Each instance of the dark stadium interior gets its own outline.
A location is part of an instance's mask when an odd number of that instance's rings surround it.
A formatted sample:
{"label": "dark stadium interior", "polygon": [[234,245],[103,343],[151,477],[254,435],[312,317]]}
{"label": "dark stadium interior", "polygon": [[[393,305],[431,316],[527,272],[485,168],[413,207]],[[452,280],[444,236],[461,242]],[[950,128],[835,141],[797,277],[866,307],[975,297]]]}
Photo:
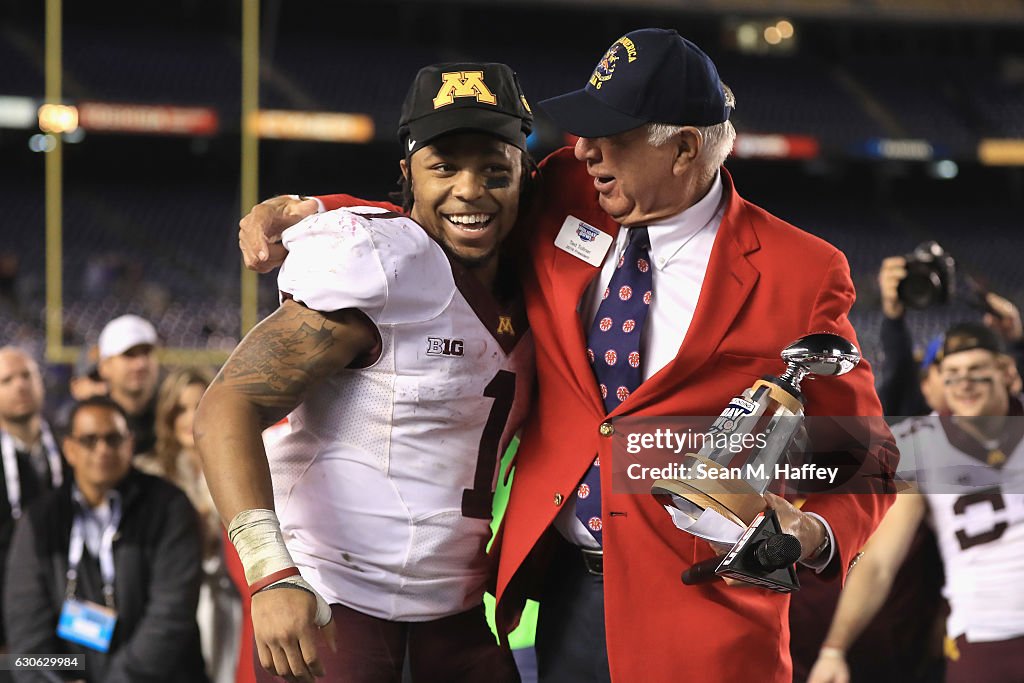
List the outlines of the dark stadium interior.
{"label": "dark stadium interior", "polygon": [[[842,317],[846,302],[842,294],[824,289],[809,274],[818,271],[794,259],[771,258],[782,249],[798,249],[801,254],[823,254],[803,238],[777,229],[778,224],[750,210],[752,230],[711,211],[712,201],[705,201],[698,211],[677,214],[664,221],[671,226],[666,249],[675,249],[666,259],[658,254],[658,240],[650,242],[645,220],[670,203],[674,213],[684,205],[672,203],[678,190],[689,208],[707,190],[706,156],[671,168],[655,164],[662,159],[680,159],[669,155],[684,149],[693,131],[671,134],[672,142],[650,148],[639,135],[628,143],[639,156],[613,159],[610,171],[596,171],[616,177],[595,182],[607,196],[618,192],[630,202],[642,194],[620,171],[644,179],[644,194],[657,197],[658,206],[641,220],[620,219],[631,229],[620,233],[623,257],[617,270],[609,257],[603,277],[623,272],[625,263],[635,263],[639,272],[648,275],[621,287],[607,279],[604,292],[614,311],[617,290],[623,302],[634,292],[647,292],[643,297],[632,297],[634,304],[655,302],[662,312],[649,319],[643,305],[640,315],[631,314],[607,336],[636,332],[630,339],[643,339],[644,348],[594,353],[588,336],[585,350],[611,367],[618,363],[631,377],[614,384],[600,378],[588,387],[586,381],[574,382],[571,374],[558,374],[568,365],[554,350],[571,352],[572,345],[544,342],[542,326],[575,319],[573,310],[590,312],[597,323],[594,334],[612,329],[612,316],[604,317],[595,288],[577,301],[547,294],[533,297],[545,303],[564,299],[564,306],[536,316],[529,342],[516,347],[530,366],[496,366],[486,372],[472,370],[480,378],[492,377],[481,396],[494,400],[491,408],[480,401],[480,391],[465,393],[465,381],[436,380],[450,370],[390,368],[363,385],[347,385],[348,378],[336,379],[343,363],[330,366],[331,358],[338,357],[342,340],[352,347],[347,371],[378,350],[354,355],[358,329],[367,328],[385,362],[372,362],[373,371],[387,364],[385,350],[398,354],[394,336],[387,343],[369,319],[334,326],[336,316],[320,315],[314,302],[293,291],[289,294],[315,311],[302,310],[290,302],[279,318],[293,317],[294,323],[276,320],[264,325],[245,347],[250,351],[247,368],[241,351],[216,383],[204,371],[216,371],[248,331],[248,324],[268,315],[278,306],[277,280],[273,274],[253,277],[242,269],[237,222],[250,210],[252,203],[282,194],[321,195],[342,192],[371,200],[386,200],[398,188],[399,160],[403,157],[395,134],[406,89],[421,67],[447,61],[504,61],[516,71],[535,115],[533,135],[526,142],[537,161],[576,139],[558,129],[536,102],[585,86],[596,60],[620,36],[642,27],[669,27],[699,45],[715,61],[722,80],[735,93],[736,103],[731,120],[739,134],[726,166],[743,198],[811,233],[821,237],[845,252],[858,296],[849,314],[863,356],[871,362],[886,418],[923,414],[940,403],[928,402],[922,392],[930,392],[929,400],[969,387],[1004,387],[986,366],[961,368],[962,375],[925,365],[923,374],[920,358],[928,344],[944,353],[940,335],[954,323],[981,320],[984,306],[981,304],[987,291],[1005,298],[1024,309],[1024,0],[0,0],[0,470],[5,474],[6,488],[0,489],[0,590],[4,584],[3,567],[30,566],[23,551],[7,553],[18,512],[9,495],[23,493],[27,505],[32,485],[18,492],[19,480],[7,475],[20,469],[29,474],[41,455],[40,443],[33,450],[11,454],[11,431],[3,411],[14,386],[24,394],[35,375],[25,370],[15,377],[8,367],[27,367],[37,359],[46,385],[46,399],[36,398],[35,414],[21,424],[52,424],[57,437],[68,427],[68,410],[93,393],[115,395],[112,367],[133,365],[136,376],[151,366],[152,387],[154,391],[160,374],[167,379],[157,393],[150,391],[140,414],[132,413],[136,435],[141,425],[157,444],[151,454],[163,470],[157,474],[174,474],[172,481],[186,489],[197,509],[210,522],[204,532],[217,536],[203,562],[205,588],[213,586],[225,604],[211,603],[198,609],[205,648],[214,651],[219,675],[211,675],[213,683],[253,683],[251,649],[254,645],[250,614],[232,625],[226,615],[237,608],[239,595],[247,606],[253,592],[267,587],[267,577],[248,576],[234,547],[243,548],[232,531],[221,538],[221,522],[231,522],[219,492],[211,498],[210,488],[219,489],[225,480],[221,463],[230,463],[229,473],[243,489],[248,475],[263,476],[262,450],[256,441],[234,441],[214,457],[200,451],[203,439],[222,429],[225,435],[246,421],[229,393],[216,393],[234,380],[235,396],[250,395],[253,408],[263,399],[275,401],[272,422],[288,411],[277,413],[277,408],[303,401],[302,413],[293,413],[263,433],[269,443],[297,429],[323,424],[324,434],[300,433],[300,440],[312,434],[321,446],[350,438],[333,424],[343,425],[354,414],[358,422],[352,433],[365,432],[365,443],[389,442],[367,469],[391,467],[390,442],[414,445],[415,465],[429,446],[442,445],[444,466],[422,468],[416,476],[434,490],[450,461],[457,464],[464,454],[437,430],[470,434],[468,427],[482,430],[479,446],[474,436],[468,453],[477,468],[472,489],[456,490],[465,511],[467,499],[486,492],[487,448],[500,451],[498,436],[517,435],[506,453],[498,483],[493,530],[502,518],[514,462],[522,474],[524,462],[568,463],[558,447],[534,449],[543,456],[515,457],[530,452],[529,438],[538,434],[565,444],[565,455],[582,455],[592,476],[596,472],[592,432],[586,438],[575,438],[588,424],[578,418],[577,399],[587,398],[584,390],[589,388],[593,406],[603,405],[597,391],[623,402],[636,391],[631,405],[640,405],[637,416],[675,414],[662,408],[682,398],[686,406],[717,402],[715,387],[690,382],[700,374],[724,380],[722,385],[749,374],[751,380],[769,366],[764,360],[785,329],[804,335],[805,320],[823,320],[822,328],[848,330]],[[944,667],[941,643],[932,643],[933,616],[948,607],[937,597],[944,563],[934,547],[932,555],[920,551],[921,542],[933,543],[923,528],[902,572],[903,582],[915,590],[901,590],[899,578],[885,609],[901,618],[892,620],[892,627],[868,629],[870,637],[850,651],[851,680],[881,683],[937,683]],[[918,357],[912,360],[900,335],[904,327],[883,316],[879,269],[885,257],[908,254],[927,241],[937,241],[957,262],[952,302],[908,311],[904,317]],[[807,682],[800,674],[801,658],[815,662],[841,581],[815,580],[810,570],[801,571],[804,588],[792,603],[773,603],[771,610],[760,606],[761,599],[725,596],[724,609],[700,629],[720,629],[724,638],[735,639],[734,627],[741,620],[760,623],[766,615],[775,616],[776,605],[794,604],[796,629],[771,639],[771,648],[792,644],[795,683]],[[637,389],[657,378],[639,379],[640,369],[652,369],[640,356],[651,353],[655,337],[651,327],[641,328],[647,318],[663,330],[682,320],[682,328],[669,331],[673,347],[679,336],[671,337],[681,329],[689,330],[677,364],[683,381],[676,381],[673,368],[658,374],[667,389],[666,398],[649,399],[661,389],[642,394]],[[716,258],[713,272],[706,253],[672,260],[706,227],[726,228],[717,233],[720,245],[746,247],[748,236],[759,235],[762,243],[756,266],[767,265],[746,281],[743,250],[735,252],[734,283]],[[575,474],[565,478],[566,486],[549,485],[549,476],[517,474],[517,487],[543,482],[543,496],[532,499],[528,493],[530,514],[554,514],[556,509],[576,509],[576,501],[600,492],[600,475],[593,489]],[[645,675],[624,677],[616,672],[616,680],[713,680],[704,666],[696,677],[672,668],[672,677],[647,674],[654,655],[670,658],[673,667],[682,662],[704,661],[692,657],[694,654],[718,655],[721,642],[706,648],[689,631],[681,631],[689,646],[681,658],[672,647],[630,647]],[[957,500],[972,530],[990,505],[993,518],[1024,519],[1022,502],[1004,505],[1000,489],[991,487]],[[602,597],[618,570],[608,570],[609,583],[604,585],[604,554],[577,549],[580,531],[603,529],[600,516],[580,526],[569,548],[576,570]],[[511,640],[523,683],[537,683],[534,643],[537,606],[533,601]],[[834,405],[845,406],[846,412],[812,405],[811,414],[875,415],[873,393],[865,372],[846,377],[845,390],[850,395]],[[666,598],[645,579],[645,572],[670,566],[665,561],[646,561],[644,556],[630,552],[628,572],[619,573],[637,588],[621,604],[646,605],[642,600]],[[650,526],[658,535],[645,533],[637,539],[654,546],[668,540],[640,506],[609,512],[621,530]],[[721,310],[736,302],[742,327],[735,327],[723,341],[705,344],[704,362],[684,361],[687,351],[719,334],[705,320],[725,320]],[[475,213],[448,217],[472,242],[502,223],[475,212],[492,211],[484,205],[455,209]],[[404,348],[420,347],[406,356],[449,355],[432,353],[435,341],[452,342],[452,357],[462,357],[464,349],[491,347],[462,340],[431,337],[423,349],[421,333]],[[998,468],[1014,453],[1019,464],[1021,446],[977,440],[986,459],[978,461]],[[597,625],[606,644],[618,636],[605,639],[605,626],[600,616],[618,608],[612,600],[600,602],[586,620],[574,617],[573,628],[588,636]],[[348,453],[324,451],[323,468],[308,468],[325,486],[349,475],[334,464],[345,461]],[[378,495],[376,486],[364,486],[366,509],[386,519],[390,490],[401,493],[392,474],[387,474],[387,495]],[[734,662],[752,672],[729,679],[768,680],[772,672],[750,667],[758,648],[768,641],[754,643],[740,632],[746,652]],[[857,548],[829,530],[830,520],[825,521],[823,533],[828,542],[804,544],[817,549],[808,559]],[[537,280],[527,282],[523,290],[535,295],[538,283],[558,282],[563,262],[539,257]],[[679,625],[700,622],[696,610],[657,608],[674,621],[660,632],[678,641]],[[66,452],[84,449],[88,438],[105,447],[116,448],[110,441],[121,434],[70,434],[71,441],[59,439]],[[1016,328],[990,321],[986,323],[1011,343],[1020,373],[1024,374],[1024,338],[1014,339]],[[430,178],[423,184],[417,174],[418,206],[432,206],[433,195],[422,187],[439,184],[447,202],[456,180]],[[573,224],[563,221],[566,211],[547,207],[537,224],[571,237]],[[630,415],[630,404],[600,412],[600,426],[593,431],[610,438],[618,427],[611,422]],[[533,402],[533,413],[551,421],[524,428],[522,449],[514,420],[521,412],[519,403]],[[281,484],[280,473],[307,467],[296,461],[268,461],[275,480],[264,481],[275,492],[289,487]],[[21,656],[12,645],[11,633],[18,632],[0,621],[0,664]],[[320,494],[345,502],[346,496],[329,489],[295,488],[320,515]],[[441,555],[469,546],[457,537],[423,531],[423,542],[449,546]],[[920,668],[913,680],[889,661],[938,662],[937,673]],[[632,635],[657,622],[657,611],[645,607],[640,621],[615,627]],[[758,382],[745,396],[773,409],[785,391],[763,393]],[[1005,587],[1009,580],[974,581],[998,589],[993,601],[1002,601],[1005,593],[1020,614],[1022,601]],[[327,266],[340,273],[337,289],[346,295],[349,283],[365,284],[332,258]],[[489,179],[481,185],[494,197],[515,192],[514,180]],[[696,562],[703,546],[671,547],[673,561]],[[672,273],[686,302],[662,299],[661,291],[673,291],[666,262],[683,263]],[[478,331],[489,343],[511,329],[512,316],[499,315],[497,329]],[[0,592],[0,616],[10,616],[11,596],[21,591],[15,580]],[[388,393],[416,397],[408,400],[418,418],[403,418]],[[833,507],[845,525],[864,527],[868,515]],[[893,669],[891,677],[862,676],[862,665],[879,659],[879,666]],[[493,158],[493,144],[460,141],[458,146],[479,147],[469,158]],[[276,541],[299,538],[307,531],[287,525],[270,535]],[[265,512],[264,507],[285,511],[289,505],[262,498],[243,512]],[[753,283],[753,296],[733,299],[718,292],[740,291],[724,287]],[[423,280],[402,272],[405,283],[414,283],[417,312],[423,305]],[[548,199],[569,186],[553,171],[547,179]],[[711,315],[691,325],[699,287],[701,305],[710,302]],[[601,665],[600,647],[580,647],[585,664]],[[870,575],[875,545],[868,545],[860,576]],[[54,27],[60,27],[60,69],[54,69]],[[500,534],[506,550],[495,553],[493,543],[488,552],[505,557],[510,544],[507,523]],[[532,395],[526,378],[533,378],[534,340],[537,357],[548,363],[539,363]],[[885,301],[892,313],[896,278],[889,278]],[[119,326],[127,332],[103,334],[109,352],[101,352],[100,330]],[[845,564],[847,571],[860,561],[864,551],[846,562],[829,560],[832,569]],[[592,147],[619,145],[618,136],[582,144]],[[554,389],[578,385],[580,393],[567,399]],[[258,83],[258,98],[247,100],[244,83]],[[546,588],[536,595],[573,594],[562,586]],[[364,572],[348,552],[339,553],[348,567]],[[791,514],[808,521],[815,502]],[[440,329],[447,319],[425,325],[417,318],[416,329]],[[587,216],[587,203],[573,202],[573,215]],[[448,519],[450,511],[421,515],[421,520]],[[1011,551],[1013,570],[1020,574],[1022,554]],[[773,654],[786,680],[786,653]],[[1011,640],[1008,648],[1023,652],[1024,635]],[[289,457],[300,448],[313,454],[314,448],[293,440]],[[455,282],[444,282],[449,303],[455,301]],[[110,517],[120,520],[120,506],[110,497]],[[657,288],[649,271],[653,262],[663,278]],[[746,399],[732,399],[724,416],[738,405],[755,405]],[[881,479],[871,470],[868,481],[891,482],[889,468]],[[422,408],[427,403],[446,404],[437,415]],[[40,475],[39,493],[58,479]],[[59,22],[47,22],[54,7],[63,7]],[[820,657],[834,660],[837,648],[824,647]],[[302,246],[296,246],[292,264],[303,263]],[[245,26],[245,18],[258,8],[258,21]],[[638,245],[637,261],[627,261],[625,254]],[[241,641],[236,639],[239,623],[249,626]],[[328,390],[312,395],[311,386],[333,385]],[[339,643],[346,641],[353,631],[339,629]],[[184,644],[185,639],[162,636],[165,643]],[[388,307],[397,285],[382,295]],[[552,577],[564,574],[565,567],[554,567],[548,573]],[[385,534],[374,534],[370,545],[382,544]],[[450,396],[430,385],[446,382]],[[463,322],[451,323],[452,333],[462,333]],[[1002,624],[982,610],[979,619]],[[573,609],[551,609],[548,614],[570,614]],[[214,417],[203,417],[200,398]],[[794,293],[795,304],[775,292]],[[454,90],[455,98],[468,96],[466,88]],[[0,683],[11,680],[0,665]],[[946,654],[961,656],[947,641]],[[204,429],[204,420],[217,423],[217,429]],[[412,634],[411,626],[399,621],[403,633]],[[399,425],[403,433],[392,437],[391,426]],[[487,670],[488,680],[498,683],[496,672]],[[586,240],[587,227],[579,225],[579,237]],[[112,543],[122,535],[101,533]],[[477,409],[481,413],[477,426],[470,414]],[[36,623],[41,610],[27,609]],[[16,455],[18,467],[11,469],[9,455]],[[706,232],[706,250],[711,250],[711,231]],[[128,676],[132,680],[156,680],[150,676]],[[801,614],[799,595],[811,618]],[[287,617],[291,610],[266,610]],[[517,342],[525,328],[516,322]],[[168,594],[153,588],[149,598]],[[413,647],[399,649],[415,659]],[[586,680],[587,665],[575,673]],[[433,160],[420,173],[433,173]],[[248,436],[257,438],[256,419]],[[335,244],[349,244],[327,232]],[[447,263],[435,253],[447,277]],[[873,512],[875,525],[881,517],[881,508]],[[370,269],[360,269],[372,285]],[[967,351],[984,351],[986,346],[971,346]],[[487,174],[494,170],[493,161],[486,161]],[[311,334],[308,322],[322,326]],[[424,215],[454,210],[441,207]],[[132,338],[113,351],[123,336]],[[700,239],[690,246],[689,252],[701,247]],[[55,76],[59,76],[59,98],[55,92]],[[244,458],[227,460],[223,455],[242,455]],[[360,528],[346,520],[343,529]],[[465,613],[477,620],[476,607]],[[786,398],[785,411],[793,407],[792,399]],[[120,621],[115,640],[125,631]],[[1013,322],[1012,310],[1001,322]],[[583,348],[578,348],[577,361],[584,359]],[[312,267],[318,289],[322,280]],[[25,355],[9,366],[11,356]],[[592,497],[601,513],[600,496]],[[258,53],[250,40],[258,36]],[[422,251],[411,256],[424,262]],[[356,486],[339,487],[339,491],[355,490]],[[438,622],[425,622],[427,632]],[[485,256],[474,263],[489,265]],[[52,596],[65,597],[61,587]],[[383,220],[367,220],[367,224],[382,224]],[[804,315],[813,300],[814,312]],[[888,359],[883,354],[883,331]],[[226,563],[210,562],[213,555]],[[434,220],[449,229],[448,221]],[[474,539],[474,550],[484,547]],[[120,577],[140,572],[118,572]],[[296,591],[274,591],[278,596]],[[679,54],[692,55],[684,46]],[[821,398],[832,401],[823,389]],[[427,358],[446,363],[451,359]],[[450,522],[436,523],[439,530]]]}
{"label": "dark stadium interior", "polygon": [[[613,3],[329,2],[262,2],[260,106],[269,109],[366,113],[374,118],[376,137],[368,145],[271,139],[260,142],[259,194],[346,192],[381,199],[394,187],[399,152],[392,138],[405,86],[420,65],[441,60],[486,59],[513,64],[533,101],[581,85],[597,54],[619,34],[642,25],[672,26],[707,49],[739,100],[734,119],[741,136],[752,133],[806,135],[816,139],[820,150],[810,159],[733,158],[727,164],[748,199],[833,242],[846,252],[861,296],[853,316],[866,354],[872,357],[880,321],[875,276],[883,256],[906,253],[922,240],[936,239],[954,255],[963,272],[1019,304],[1024,300],[1024,277],[1018,264],[1024,187],[1022,165],[992,166],[979,163],[979,140],[1024,137],[1024,12],[1021,2],[985,3],[986,11],[964,16],[956,3],[935,3],[939,10],[921,13],[914,2],[868,2],[778,3],[792,11],[747,11],[757,3],[705,2],[683,11],[655,2],[626,6]],[[179,1],[159,3],[65,3],[63,93],[67,103],[102,102],[209,107],[217,112],[220,126],[214,135],[166,136],[93,132],[64,148],[64,331],[68,345],[93,341],[102,323],[121,311],[149,314],[171,347],[230,348],[238,338],[239,269],[234,228],[239,207],[240,2]],[[0,337],[21,340],[44,330],[44,155],[29,150],[28,139],[39,130],[0,128],[0,202],[6,218],[2,251],[16,255],[16,276],[5,276],[0,312]],[[0,96],[43,97],[44,87],[43,2],[0,0]],[[793,47],[779,54],[741,54],[732,28],[743,19],[764,20],[790,16],[798,30]],[[911,314],[916,339],[928,338],[953,319],[977,315],[961,303]],[[867,149],[878,139],[927,140],[928,158],[881,158]],[[542,156],[562,139],[542,120],[534,153]],[[261,312],[275,303],[273,278],[261,279]]]}

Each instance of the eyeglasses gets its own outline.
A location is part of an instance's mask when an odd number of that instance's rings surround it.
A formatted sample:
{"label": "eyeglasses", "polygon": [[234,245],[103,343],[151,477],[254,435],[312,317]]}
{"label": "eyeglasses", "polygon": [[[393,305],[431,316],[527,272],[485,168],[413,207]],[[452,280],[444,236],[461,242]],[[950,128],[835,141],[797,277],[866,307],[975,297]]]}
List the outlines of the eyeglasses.
{"label": "eyeglasses", "polygon": [[112,449],[116,449],[122,446],[128,439],[126,435],[116,432],[104,434],[92,434],[74,435],[69,437],[87,450],[94,450],[101,441]]}
{"label": "eyeglasses", "polygon": [[968,385],[985,384],[990,384],[994,382],[994,377],[991,375],[964,375],[960,376],[951,376],[942,378],[945,386],[950,387],[955,386],[961,383],[967,383]]}

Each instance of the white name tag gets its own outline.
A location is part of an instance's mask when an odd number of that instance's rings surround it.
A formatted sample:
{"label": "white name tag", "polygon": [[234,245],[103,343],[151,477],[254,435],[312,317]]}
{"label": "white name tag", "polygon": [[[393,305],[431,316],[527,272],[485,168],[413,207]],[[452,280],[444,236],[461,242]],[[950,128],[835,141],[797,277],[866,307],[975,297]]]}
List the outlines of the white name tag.
{"label": "white name tag", "polygon": [[594,266],[600,266],[613,242],[612,236],[569,214],[565,220],[555,240],[555,246],[572,255]]}

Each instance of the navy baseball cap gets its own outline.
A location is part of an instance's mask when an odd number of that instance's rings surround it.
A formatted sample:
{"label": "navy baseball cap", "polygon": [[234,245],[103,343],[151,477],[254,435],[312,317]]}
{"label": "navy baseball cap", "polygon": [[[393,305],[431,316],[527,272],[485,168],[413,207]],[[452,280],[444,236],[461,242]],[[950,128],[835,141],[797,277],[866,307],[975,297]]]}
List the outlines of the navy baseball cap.
{"label": "navy baseball cap", "polygon": [[515,72],[507,65],[500,63],[470,63],[460,62],[437,64],[422,68],[413,81],[402,107],[398,135],[406,155],[410,155],[437,138],[454,132],[473,131],[493,135],[525,151],[526,139],[532,128],[533,116]]}
{"label": "navy baseball cap", "polygon": [[587,138],[608,136],[627,131],[648,123],[701,126],[713,125],[727,121],[734,106],[721,81],[714,63],[700,48],[673,30],[649,28],[633,31],[615,41],[599,62],[584,88],[539,102],[541,106],[565,131]]}

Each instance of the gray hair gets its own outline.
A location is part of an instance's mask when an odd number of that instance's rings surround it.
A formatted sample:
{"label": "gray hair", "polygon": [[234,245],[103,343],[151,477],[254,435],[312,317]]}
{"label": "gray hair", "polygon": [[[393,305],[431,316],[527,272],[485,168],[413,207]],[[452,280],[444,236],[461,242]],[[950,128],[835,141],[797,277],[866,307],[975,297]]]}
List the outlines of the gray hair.
{"label": "gray hair", "polygon": [[[727,120],[718,124],[696,127],[703,141],[700,154],[701,160],[705,161],[709,168],[716,169],[722,165],[732,150],[736,136],[736,131],[731,121]],[[669,124],[651,123],[648,127],[648,143],[652,146],[657,147],[665,144],[674,136],[681,132],[684,127]],[[735,97],[728,86],[722,83],[726,97],[726,102],[730,107],[735,108]]]}

